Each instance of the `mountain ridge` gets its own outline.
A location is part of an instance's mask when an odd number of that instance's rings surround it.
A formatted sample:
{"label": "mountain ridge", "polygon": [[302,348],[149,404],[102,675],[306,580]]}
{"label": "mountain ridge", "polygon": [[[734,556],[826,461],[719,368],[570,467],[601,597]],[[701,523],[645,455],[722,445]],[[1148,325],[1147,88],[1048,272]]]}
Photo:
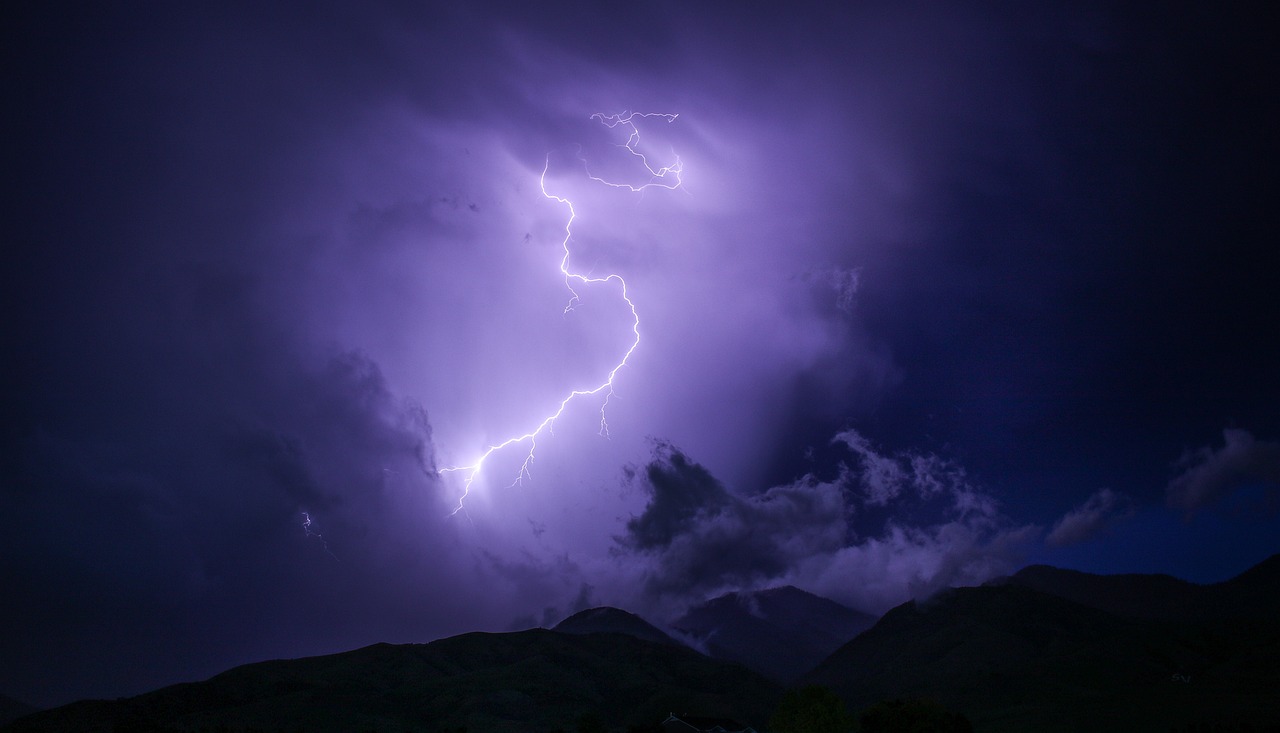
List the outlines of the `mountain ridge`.
{"label": "mountain ridge", "polygon": [[1275,689],[1280,689],[1280,621],[1275,620],[1274,557],[1225,582],[1201,586],[1166,576],[1123,575],[1107,577],[1034,565],[1006,579],[976,587],[950,589],[891,609],[871,628],[843,646],[801,679],[804,683],[828,685],[855,711],[885,697],[924,697],[964,713],[979,731],[1065,731],[1083,730],[1166,731],[1194,725],[1280,726],[1280,701],[1273,701]]}
{"label": "mountain ridge", "polygon": [[1216,583],[1198,584],[1162,574],[1120,574],[1102,575],[1044,565],[1031,565],[995,582],[1018,584],[1125,617],[1182,622],[1208,619],[1263,618],[1280,615],[1280,553],[1267,558],[1233,577]]}
{"label": "mountain ridge", "polygon": [[794,681],[837,648],[874,623],[875,617],[789,585],[763,590],[727,593],[690,609],[670,625],[704,646],[711,657],[740,663],[776,681],[787,683]]}
{"label": "mountain ridge", "polygon": [[236,667],[202,682],[185,683],[117,701],[83,701],[20,718],[4,728],[5,732],[146,730],[232,727],[316,731],[387,730],[433,732],[460,728],[497,733],[538,733],[571,726],[583,715],[596,715],[609,727],[656,723],[673,710],[692,710],[759,723],[766,719],[782,691],[773,683],[740,666],[709,659],[690,649],[613,634],[574,634],[534,629],[507,633],[472,632],[425,644],[377,644],[344,653],[292,660],[274,660]]}
{"label": "mountain ridge", "polygon": [[[979,731],[1166,731],[1194,725],[1280,726],[1280,700],[1272,701],[1280,678],[1280,557],[1275,554],[1231,579],[1199,585],[1165,575],[1123,574],[1106,576],[1034,565],[981,586],[951,589],[899,605],[878,619],[790,586],[723,595],[691,609],[684,617],[718,658],[702,656],[635,614],[612,607],[587,608],[553,627],[506,633],[471,632],[425,644],[377,644],[338,654],[242,665],[200,682],[183,683],[117,701],[87,700],[0,723],[5,732],[216,729],[220,726],[316,731],[399,730],[433,733],[463,727],[495,733],[538,733],[572,726],[584,715],[595,715],[611,729],[654,724],[674,709],[761,724],[781,696],[777,663],[808,654],[858,623],[867,623],[787,682],[828,685],[856,712],[887,698],[926,697],[965,714]],[[726,650],[761,655],[753,661],[773,675],[727,657]]]}

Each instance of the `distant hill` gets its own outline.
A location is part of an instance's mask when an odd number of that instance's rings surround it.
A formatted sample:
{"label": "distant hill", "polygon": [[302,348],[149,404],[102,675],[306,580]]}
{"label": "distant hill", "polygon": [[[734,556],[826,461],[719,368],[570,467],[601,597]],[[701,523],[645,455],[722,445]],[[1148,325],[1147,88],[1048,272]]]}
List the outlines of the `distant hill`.
{"label": "distant hill", "polygon": [[873,624],[876,617],[849,608],[836,602],[790,586],[759,591],[726,594],[691,609],[672,626],[701,642],[712,657],[738,662],[777,681],[789,683],[811,669],[836,649]]}
{"label": "distant hill", "polygon": [[470,633],[422,645],[376,645],[336,655],[245,665],[198,683],[181,684],[119,701],[84,701],[28,716],[9,725],[4,731],[127,731],[249,729],[300,731],[417,731],[431,733],[460,729],[490,733],[541,733],[558,728],[572,730],[583,714],[597,715],[610,729],[659,722],[674,710],[729,717],[762,725],[782,692],[776,685],[739,666],[711,660],[687,648],[615,635],[594,634],[578,635],[537,629],[507,634]]}
{"label": "distant hill", "polygon": [[37,708],[2,694],[0,694],[0,725],[3,725],[20,717],[36,712]]}
{"label": "distant hill", "polygon": [[1217,584],[1199,585],[1165,575],[1098,575],[1040,565],[1030,566],[1002,581],[1021,585],[1124,617],[1171,621],[1221,620],[1250,618],[1261,619],[1280,617],[1280,555],[1275,555],[1232,579]]}
{"label": "distant hill", "polygon": [[1076,602],[1089,607],[1132,618],[1172,620],[1189,620],[1203,615],[1201,586],[1166,575],[1147,574],[1099,575],[1041,565],[1034,565],[1022,569],[1012,576],[989,584],[1011,583]]}
{"label": "distant hill", "polygon": [[[1165,731],[1200,723],[1280,726],[1280,635],[1275,621],[1193,622],[1128,618],[1015,583],[950,590],[924,602],[910,602],[889,611],[875,626],[835,652],[802,681],[830,686],[856,711],[883,699],[905,697],[930,698],[967,715],[977,731]],[[1185,590],[1163,580],[1147,583],[1148,576],[1128,576],[1139,588],[1166,587],[1179,594]],[[1107,605],[1137,597],[1135,591],[1117,582]]]}
{"label": "distant hill", "polygon": [[579,612],[563,620],[551,630],[559,632],[573,634],[618,633],[653,642],[679,645],[674,639],[637,615],[613,607],[598,607]]}
{"label": "distant hill", "polygon": [[1230,609],[1236,609],[1254,617],[1263,618],[1274,618],[1280,615],[1280,554],[1276,554],[1247,570],[1240,575],[1225,582],[1208,586],[1209,592],[1214,596],[1220,614],[1230,613]]}

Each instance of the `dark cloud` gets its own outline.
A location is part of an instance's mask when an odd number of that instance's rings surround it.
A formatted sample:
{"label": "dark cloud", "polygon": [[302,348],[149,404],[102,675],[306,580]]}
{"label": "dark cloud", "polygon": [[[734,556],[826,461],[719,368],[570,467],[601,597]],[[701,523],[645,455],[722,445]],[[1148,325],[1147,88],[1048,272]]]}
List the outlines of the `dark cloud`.
{"label": "dark cloud", "polygon": [[1044,539],[1048,545],[1060,547],[1084,542],[1094,538],[1106,530],[1116,521],[1132,514],[1132,501],[1124,495],[1105,488],[1093,494],[1081,505],[1069,511],[1056,522]]}
{"label": "dark cloud", "polygon": [[649,494],[649,501],[643,513],[627,522],[627,542],[638,549],[645,550],[669,547],[677,536],[686,532],[702,517],[719,512],[733,500],[723,485],[702,466],[694,462],[669,443],[660,443],[656,446],[654,459],[642,469],[643,475],[634,470],[628,470],[629,480],[641,482]]}
{"label": "dark cloud", "polygon": [[[6,583],[4,657],[25,672],[5,682],[17,686],[58,677],[34,698],[48,703],[73,690],[115,694],[213,672],[234,663],[256,659],[268,648],[277,654],[316,652],[387,635],[414,638],[444,619],[434,610],[413,621],[400,604],[428,602],[422,587],[457,582],[452,569],[396,556],[449,542],[450,528],[439,523],[446,511],[434,473],[430,429],[422,409],[391,396],[376,366],[361,354],[338,353],[314,366],[273,353],[269,367],[260,353],[238,362],[224,358],[185,376],[218,391],[173,404],[152,398],[147,374],[117,385],[141,396],[128,431],[111,430],[115,415],[86,412],[75,422],[48,422],[30,438],[20,465],[3,477],[7,489],[0,497]],[[131,646],[148,650],[147,673],[123,678],[101,674],[100,665],[138,654]],[[75,675],[60,671],[67,654],[85,660]],[[364,599],[360,617],[341,599],[348,595]],[[241,375],[245,381],[217,379],[223,369]],[[24,639],[48,639],[50,643],[33,647]]]}
{"label": "dark cloud", "polygon": [[[727,490],[704,469],[670,444],[660,445],[644,471],[631,474],[651,498],[644,512],[627,522],[628,534],[618,537],[619,551],[643,557],[651,563],[643,578],[648,593],[693,602],[724,590],[792,582],[875,612],[914,596],[923,596],[950,585],[976,583],[1012,569],[1023,546],[1040,534],[1036,527],[1015,525],[998,513],[995,500],[970,483],[960,467],[933,454],[879,452],[857,431],[844,431],[832,441],[848,447],[859,463],[826,482],[811,475],[746,497]],[[894,509],[871,524],[860,521],[860,514],[892,504]]]}
{"label": "dark cloud", "polygon": [[659,595],[674,594],[686,597],[728,587],[747,587],[782,575],[800,559],[838,547],[844,535],[844,501],[839,487],[806,479],[796,485],[776,487],[754,497],[742,498],[729,493],[707,470],[668,444],[661,444],[651,462],[632,478],[640,483],[651,498],[643,513],[627,522],[627,534],[617,538],[623,550],[654,557],[657,565],[645,580],[648,592]]}
{"label": "dark cloud", "polygon": [[1224,445],[1216,450],[1207,446],[1185,454],[1177,465],[1182,472],[1170,481],[1166,489],[1167,500],[1171,507],[1190,513],[1219,501],[1248,482],[1260,482],[1269,486],[1272,492],[1280,491],[1280,443],[1256,439],[1248,430],[1229,428],[1223,431]]}

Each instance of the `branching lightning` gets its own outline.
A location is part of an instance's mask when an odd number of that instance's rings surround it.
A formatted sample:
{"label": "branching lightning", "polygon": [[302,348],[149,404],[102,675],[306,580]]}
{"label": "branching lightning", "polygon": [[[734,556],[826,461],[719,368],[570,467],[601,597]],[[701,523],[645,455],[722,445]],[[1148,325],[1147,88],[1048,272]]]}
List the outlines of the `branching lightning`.
{"label": "branching lightning", "polygon": [[[571,264],[573,226],[577,213],[571,200],[547,190],[546,177],[550,162],[548,155],[539,180],[542,195],[565,206],[568,210],[562,242],[563,253],[559,268],[571,296],[563,312],[571,312],[581,301],[576,287],[615,282],[632,318],[631,327],[633,338],[626,350],[601,382],[576,389],[561,399],[555,409],[529,431],[490,446],[471,464],[441,468],[439,474],[458,472],[463,475],[463,491],[452,514],[462,510],[472,484],[492,454],[514,445],[528,443],[528,451],[511,485],[518,484],[531,475],[530,469],[535,457],[538,436],[551,432],[555,422],[575,399],[603,395],[600,406],[600,434],[607,437],[609,433],[606,412],[613,393],[615,379],[640,344],[640,318],[623,276],[615,273],[597,276],[575,271]],[[589,179],[604,185],[639,193],[651,188],[677,189],[681,186],[683,165],[678,155],[671,164],[655,168],[646,155],[637,149],[640,137],[636,119],[658,118],[670,123],[677,119],[677,114],[651,113],[626,113],[611,115],[596,113],[590,117],[611,129],[622,128],[628,133],[627,141],[619,145],[638,160],[648,174],[648,180],[640,184],[612,182],[592,174],[584,158],[582,162]]]}
{"label": "branching lightning", "polygon": [[323,535],[317,530],[313,529],[313,521],[308,511],[302,511],[301,515],[303,519],[302,526],[306,537],[318,539],[327,553],[336,560],[338,560],[337,556],[331,551]]}

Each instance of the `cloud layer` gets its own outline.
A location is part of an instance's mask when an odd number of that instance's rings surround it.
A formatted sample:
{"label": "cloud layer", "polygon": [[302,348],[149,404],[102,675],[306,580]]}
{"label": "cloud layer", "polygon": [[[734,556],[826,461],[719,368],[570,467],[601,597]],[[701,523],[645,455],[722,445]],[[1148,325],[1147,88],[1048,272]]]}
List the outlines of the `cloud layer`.
{"label": "cloud layer", "polygon": [[1081,543],[1097,537],[1115,522],[1132,513],[1132,502],[1128,497],[1105,488],[1094,493],[1081,505],[1071,510],[1058,520],[1046,536],[1045,541],[1048,545],[1059,547]]}
{"label": "cloud layer", "polygon": [[[1207,446],[1185,454],[1178,463],[1181,473],[1171,480],[1165,490],[1169,506],[1191,513],[1221,500],[1237,489],[1250,482],[1259,482],[1266,485],[1273,496],[1280,491],[1280,443],[1256,439],[1249,431],[1229,427],[1223,431],[1223,446],[1216,450]],[[1277,511],[1274,505],[1270,511]]]}
{"label": "cloud layer", "polygon": [[856,431],[844,431],[834,438],[855,460],[826,481],[812,475],[747,496],[731,491],[676,447],[666,443],[657,445],[653,460],[631,475],[650,497],[644,511],[627,522],[625,534],[618,537],[619,550],[648,560],[644,586],[653,595],[692,603],[725,590],[793,583],[874,613],[951,585],[978,583],[1014,568],[1025,545],[1039,536],[1037,527],[1016,525],[1000,514],[995,500],[970,483],[962,468],[937,456],[915,452],[884,454]]}

